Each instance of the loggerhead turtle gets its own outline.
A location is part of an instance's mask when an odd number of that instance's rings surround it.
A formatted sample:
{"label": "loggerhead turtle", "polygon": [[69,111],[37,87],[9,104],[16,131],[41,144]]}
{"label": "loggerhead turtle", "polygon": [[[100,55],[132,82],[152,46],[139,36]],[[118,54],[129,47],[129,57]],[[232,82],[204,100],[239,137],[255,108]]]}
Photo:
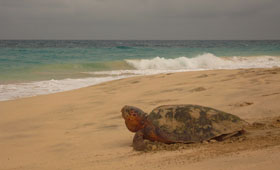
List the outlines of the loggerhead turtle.
{"label": "loggerhead turtle", "polygon": [[122,116],[125,120],[125,123],[128,129],[132,132],[136,132],[133,141],[133,148],[136,150],[145,150],[144,139],[161,142],[168,144],[175,143],[191,143],[200,142],[213,139],[218,140],[223,140],[232,136],[238,135],[244,133],[243,127],[248,124],[248,123],[236,116],[222,111],[207,107],[196,105],[164,105],[158,107],[151,111],[149,115],[137,107],[131,106],[124,106],[121,110]]}

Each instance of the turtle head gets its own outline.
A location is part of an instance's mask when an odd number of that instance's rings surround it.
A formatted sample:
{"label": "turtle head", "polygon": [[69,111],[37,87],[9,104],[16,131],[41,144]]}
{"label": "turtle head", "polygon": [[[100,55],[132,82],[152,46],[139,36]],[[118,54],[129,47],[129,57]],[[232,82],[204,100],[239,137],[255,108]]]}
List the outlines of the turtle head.
{"label": "turtle head", "polygon": [[141,129],[144,128],[147,115],[145,112],[138,108],[133,106],[125,106],[121,109],[122,115],[122,116],[125,120],[125,123],[128,129],[133,132],[136,132]]}

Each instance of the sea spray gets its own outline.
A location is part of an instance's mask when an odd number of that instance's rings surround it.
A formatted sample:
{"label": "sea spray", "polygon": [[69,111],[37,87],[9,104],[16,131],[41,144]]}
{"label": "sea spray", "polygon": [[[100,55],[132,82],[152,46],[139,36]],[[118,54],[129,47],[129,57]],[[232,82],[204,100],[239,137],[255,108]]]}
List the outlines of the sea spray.
{"label": "sea spray", "polygon": [[280,57],[270,56],[261,56],[239,57],[218,57],[209,53],[207,53],[193,58],[184,57],[180,57],[172,59],[168,59],[161,57],[157,57],[150,59],[146,59],[124,60],[134,69],[126,70],[118,70],[104,71],[90,72],[86,72],[87,74],[103,76],[130,75],[150,75],[163,73],[178,72],[193,71],[206,70],[229,69],[236,69],[259,68],[265,68],[280,67]]}
{"label": "sea spray", "polygon": [[210,53],[206,53],[193,58],[181,57],[172,59],[168,59],[160,57],[156,57],[152,59],[127,60],[124,60],[133,67],[138,70],[190,70],[188,71],[195,70],[202,70],[225,69],[229,69],[252,68],[263,68],[280,67],[280,57],[268,56],[262,56],[240,57],[218,57]]}

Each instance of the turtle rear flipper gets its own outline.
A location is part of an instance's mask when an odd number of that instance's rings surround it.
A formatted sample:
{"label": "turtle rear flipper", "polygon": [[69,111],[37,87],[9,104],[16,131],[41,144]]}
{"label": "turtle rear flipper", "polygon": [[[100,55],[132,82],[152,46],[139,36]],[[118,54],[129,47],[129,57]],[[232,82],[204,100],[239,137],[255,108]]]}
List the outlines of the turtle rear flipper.
{"label": "turtle rear flipper", "polygon": [[243,130],[239,130],[241,131],[237,131],[229,134],[223,134],[212,139],[214,139],[218,141],[223,141],[228,139],[232,137],[236,137],[244,134],[246,132]]}

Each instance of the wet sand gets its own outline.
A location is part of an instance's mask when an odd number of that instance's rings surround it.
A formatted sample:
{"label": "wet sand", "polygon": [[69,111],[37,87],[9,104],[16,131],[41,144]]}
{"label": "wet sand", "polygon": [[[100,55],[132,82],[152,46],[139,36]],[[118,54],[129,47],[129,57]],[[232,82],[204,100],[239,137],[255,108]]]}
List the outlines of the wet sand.
{"label": "wet sand", "polygon": [[[280,68],[271,69],[222,70],[176,73],[137,77],[113,81],[77,90],[10,101],[0,102],[0,169],[31,170],[67,169],[72,170],[103,169],[142,169],[243,169],[280,169]],[[250,123],[246,134],[226,141],[184,145],[163,146],[154,144],[156,148],[148,152],[138,152],[133,150],[131,146],[133,134],[127,130],[121,117],[120,109],[125,105],[133,105],[141,108],[147,112],[162,104],[197,104],[211,107],[237,115]]]}

